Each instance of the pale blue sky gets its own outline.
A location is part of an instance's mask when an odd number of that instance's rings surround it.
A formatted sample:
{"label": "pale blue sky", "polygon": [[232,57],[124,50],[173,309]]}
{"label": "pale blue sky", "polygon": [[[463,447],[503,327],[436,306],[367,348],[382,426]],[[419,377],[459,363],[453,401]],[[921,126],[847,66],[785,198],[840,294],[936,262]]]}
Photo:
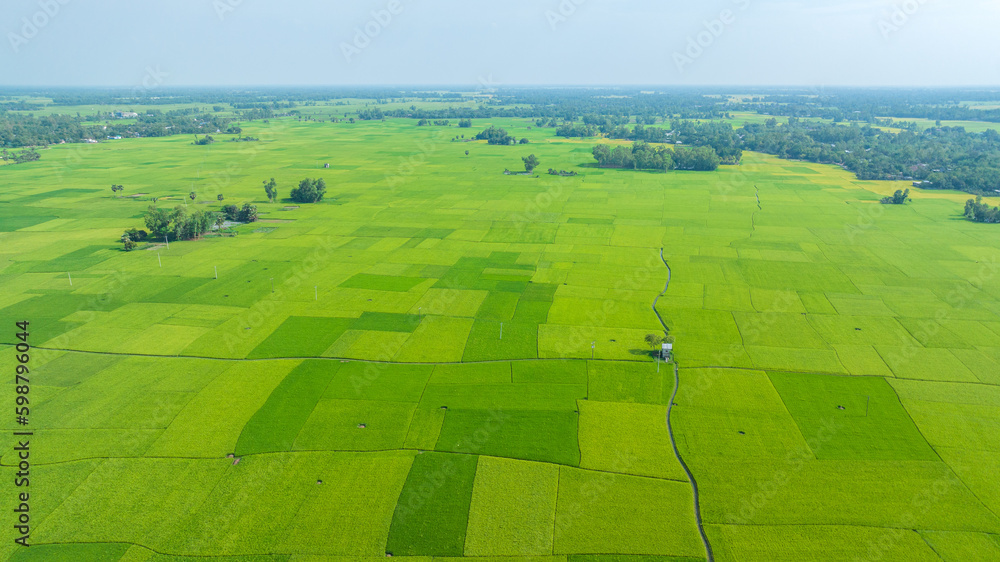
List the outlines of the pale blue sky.
{"label": "pale blue sky", "polygon": [[[716,0],[684,2],[669,0],[351,0],[6,0],[0,22],[0,85],[88,85],[139,86],[153,72],[163,86],[210,85],[488,84],[505,85],[550,84],[735,84],[828,86],[845,85],[1000,85],[1000,0]],[[372,13],[393,7],[397,13],[384,25],[375,25]],[[366,25],[376,36],[354,38]],[[688,48],[700,36],[702,46]],[[893,22],[893,6],[901,8]]]}

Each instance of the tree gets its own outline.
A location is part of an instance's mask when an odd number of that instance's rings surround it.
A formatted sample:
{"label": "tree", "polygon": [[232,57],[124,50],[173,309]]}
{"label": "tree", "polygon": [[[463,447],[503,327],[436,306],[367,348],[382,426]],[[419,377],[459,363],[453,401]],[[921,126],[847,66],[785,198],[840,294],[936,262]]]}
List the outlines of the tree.
{"label": "tree", "polygon": [[466,150],[465,153],[466,156],[469,156],[470,155],[470,151],[468,150]]}
{"label": "tree", "polygon": [[239,220],[239,208],[235,205],[225,205],[222,210],[223,216],[228,220],[236,222]]}
{"label": "tree", "polygon": [[664,340],[664,337],[656,334],[647,334],[644,339],[645,343],[654,351],[661,346]]}
{"label": "tree", "polygon": [[909,195],[910,190],[906,189],[905,191],[901,190],[896,190],[893,196],[885,197],[881,199],[881,204],[887,204],[900,205],[904,204],[910,200]]}
{"label": "tree", "polygon": [[137,243],[130,238],[126,232],[121,238],[121,242],[123,243],[123,247],[124,251],[128,252],[132,251],[137,247]]}
{"label": "tree", "polygon": [[276,182],[274,178],[272,178],[268,181],[263,182],[265,191],[268,198],[269,202],[274,203],[277,199],[278,195],[276,187]]}
{"label": "tree", "polygon": [[538,166],[540,162],[538,158],[533,154],[532,154],[527,157],[522,157],[526,172],[531,173]]}
{"label": "tree", "polygon": [[193,201],[195,200],[197,196],[196,192],[193,192],[193,191],[189,193],[189,198]]}
{"label": "tree", "polygon": [[300,182],[299,186],[291,191],[291,198],[295,201],[301,203],[318,203],[324,198],[327,187],[324,179],[320,178],[316,180],[306,178]]}
{"label": "tree", "polygon": [[237,218],[239,222],[248,223],[256,222],[258,219],[258,212],[256,206],[245,202],[240,210]]}
{"label": "tree", "polygon": [[217,200],[221,202],[222,200],[223,202],[224,198],[223,194],[218,194],[217,196]]}
{"label": "tree", "polygon": [[159,238],[167,233],[170,221],[170,217],[165,210],[157,208],[155,205],[150,205],[145,215],[145,223],[148,230]]}

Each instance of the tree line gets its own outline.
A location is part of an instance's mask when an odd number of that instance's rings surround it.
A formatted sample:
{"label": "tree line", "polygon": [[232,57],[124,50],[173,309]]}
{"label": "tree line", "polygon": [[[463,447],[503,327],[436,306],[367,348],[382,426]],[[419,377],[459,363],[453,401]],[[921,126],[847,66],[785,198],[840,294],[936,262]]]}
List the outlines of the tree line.
{"label": "tree line", "polygon": [[712,171],[718,169],[722,158],[710,147],[679,148],[672,150],[664,146],[655,146],[643,141],[637,141],[630,147],[620,145],[613,148],[606,144],[599,144],[591,151],[601,167],[662,171],[675,170]]}

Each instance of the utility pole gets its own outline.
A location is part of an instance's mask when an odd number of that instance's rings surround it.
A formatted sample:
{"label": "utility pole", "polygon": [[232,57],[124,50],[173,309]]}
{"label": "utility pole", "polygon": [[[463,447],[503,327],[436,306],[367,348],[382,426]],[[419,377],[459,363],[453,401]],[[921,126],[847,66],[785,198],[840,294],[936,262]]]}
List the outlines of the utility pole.
{"label": "utility pole", "polygon": [[162,268],[162,262],[159,251],[157,254],[158,258],[159,267]]}

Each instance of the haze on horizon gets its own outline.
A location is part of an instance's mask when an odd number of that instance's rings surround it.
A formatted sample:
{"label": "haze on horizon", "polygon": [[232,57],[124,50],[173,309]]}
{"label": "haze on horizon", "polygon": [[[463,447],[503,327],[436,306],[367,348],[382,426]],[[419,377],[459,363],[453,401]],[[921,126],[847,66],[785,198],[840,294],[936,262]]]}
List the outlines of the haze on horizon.
{"label": "haze on horizon", "polygon": [[125,0],[9,0],[0,22],[0,86],[135,86],[145,82],[163,86],[298,85],[477,85],[489,88],[510,85],[667,85],[928,86],[1000,85],[1000,36],[994,29],[1000,18],[1000,0],[713,0],[702,3],[655,0],[510,0],[499,2],[388,0],[335,1],[309,0],[152,0],[140,4]]}

